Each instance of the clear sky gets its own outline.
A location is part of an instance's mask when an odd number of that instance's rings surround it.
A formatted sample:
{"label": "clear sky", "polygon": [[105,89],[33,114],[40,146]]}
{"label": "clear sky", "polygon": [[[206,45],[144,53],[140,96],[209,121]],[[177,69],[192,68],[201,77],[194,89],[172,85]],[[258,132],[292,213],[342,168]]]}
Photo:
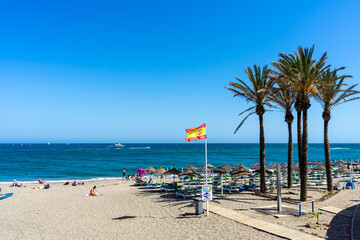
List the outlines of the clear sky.
{"label": "clear sky", "polygon": [[[37,142],[185,142],[185,128],[195,127],[207,121],[209,142],[258,142],[258,119],[256,115],[250,118],[240,131],[234,136],[233,131],[242,119],[236,115],[250,106],[239,98],[234,98],[224,87],[236,77],[245,79],[244,68],[254,64],[264,65],[276,60],[279,52],[290,52],[299,45],[308,46],[315,44],[315,52],[317,56],[328,50],[330,64],[336,67],[347,66],[345,73],[355,76],[348,83],[360,83],[360,1],[147,1],[6,1],[1,3],[0,12],[0,142],[6,143]],[[330,125],[330,142],[360,142],[360,101],[342,105],[333,110]],[[265,142],[287,142],[287,129],[283,112],[266,112],[265,117]],[[313,100],[309,113],[309,142],[322,142],[323,134],[322,108]]]}

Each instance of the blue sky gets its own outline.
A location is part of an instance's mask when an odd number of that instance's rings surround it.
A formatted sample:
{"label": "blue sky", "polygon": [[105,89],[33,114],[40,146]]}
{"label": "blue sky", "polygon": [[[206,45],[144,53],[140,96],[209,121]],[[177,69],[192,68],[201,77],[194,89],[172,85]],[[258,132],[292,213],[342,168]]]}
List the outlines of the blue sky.
{"label": "blue sky", "polygon": [[[355,76],[348,82],[354,84],[359,83],[360,71],[360,28],[359,1],[231,1],[222,4],[218,1],[80,1],[73,2],[53,1],[8,1],[2,3],[0,10],[0,102],[2,114],[0,128],[0,142],[165,142],[185,142],[185,128],[195,127],[207,121],[209,142],[258,142],[258,120],[256,116],[250,118],[236,136],[232,133],[242,118],[236,116],[249,105],[238,98],[234,98],[224,87],[236,77],[245,79],[243,68],[255,64],[264,65],[276,60],[278,52],[290,52],[299,45],[308,46],[315,44],[315,52],[317,56],[328,50],[330,64],[336,67],[347,66],[345,73]],[[360,102],[353,102],[334,108],[330,125],[330,142],[360,142],[359,112]],[[266,112],[265,117],[266,142],[287,142],[287,129],[282,112]],[[309,142],[322,142],[323,136],[322,108],[313,100],[309,113]]]}

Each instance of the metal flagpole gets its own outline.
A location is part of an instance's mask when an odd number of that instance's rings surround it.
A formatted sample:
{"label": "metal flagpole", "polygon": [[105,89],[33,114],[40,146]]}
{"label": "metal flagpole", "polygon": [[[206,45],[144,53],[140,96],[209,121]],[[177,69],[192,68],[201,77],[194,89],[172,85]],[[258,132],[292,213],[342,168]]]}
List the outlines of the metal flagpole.
{"label": "metal flagpole", "polygon": [[[208,184],[207,179],[208,172],[207,168],[208,170],[207,165],[207,137],[206,135],[205,142],[205,159],[206,175],[206,182],[205,180],[206,185]],[[209,202],[207,199],[206,204],[206,216],[210,215],[209,214]]]}

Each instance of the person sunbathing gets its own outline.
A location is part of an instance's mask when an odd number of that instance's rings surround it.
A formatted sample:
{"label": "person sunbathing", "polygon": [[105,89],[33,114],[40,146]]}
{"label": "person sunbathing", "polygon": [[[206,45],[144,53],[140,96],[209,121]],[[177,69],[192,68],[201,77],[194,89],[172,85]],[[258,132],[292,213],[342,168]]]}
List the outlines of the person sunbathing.
{"label": "person sunbathing", "polygon": [[15,178],[14,181],[12,185],[14,187],[21,187],[26,186],[22,183],[18,183]]}
{"label": "person sunbathing", "polygon": [[99,194],[95,191],[96,187],[95,185],[90,191],[90,194],[88,195],[92,196],[96,196]]}
{"label": "person sunbathing", "polygon": [[38,182],[41,184],[46,184],[46,181],[42,181],[39,177]]}

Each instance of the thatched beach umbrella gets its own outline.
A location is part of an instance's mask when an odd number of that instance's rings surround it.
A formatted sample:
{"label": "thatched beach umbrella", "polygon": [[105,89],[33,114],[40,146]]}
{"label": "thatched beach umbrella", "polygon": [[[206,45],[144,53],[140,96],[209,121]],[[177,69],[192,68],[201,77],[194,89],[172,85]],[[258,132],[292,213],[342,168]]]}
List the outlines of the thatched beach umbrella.
{"label": "thatched beach umbrella", "polygon": [[348,165],[358,165],[358,163],[354,161],[350,160],[352,161],[347,162]]}
{"label": "thatched beach umbrella", "polygon": [[243,168],[244,169],[248,171],[249,171],[249,168],[245,165],[242,163],[238,163],[240,164],[234,165],[233,169],[236,170]]}
{"label": "thatched beach umbrella", "polygon": [[172,168],[172,169],[164,173],[166,175],[171,175],[169,174],[178,175],[181,173],[178,169],[174,168]]}
{"label": "thatched beach umbrella", "polygon": [[350,170],[345,167],[340,169],[339,168],[336,172],[338,173],[347,174],[354,174],[354,172]]}
{"label": "thatched beach umbrella", "polygon": [[283,167],[287,167],[288,165],[288,164],[284,162],[280,164],[282,168]]}
{"label": "thatched beach umbrella", "polygon": [[160,168],[153,171],[153,173],[158,174],[164,175],[163,174],[167,171],[161,167]]}
{"label": "thatched beach umbrella", "polygon": [[151,166],[145,169],[144,170],[148,172],[153,173],[155,170],[155,168],[154,168]]}
{"label": "thatched beach umbrella", "polygon": [[315,166],[316,167],[310,169],[310,170],[315,171],[324,171],[327,169],[322,165],[319,165]]}
{"label": "thatched beach umbrella", "polygon": [[187,170],[186,172],[178,174],[180,175],[178,176],[188,176],[195,177],[199,177],[200,175],[196,173],[191,170]]}
{"label": "thatched beach umbrella", "polygon": [[[225,169],[229,171],[229,173],[232,169],[232,166],[231,166],[227,164],[223,164],[218,167],[220,167]],[[214,171],[216,168],[213,170]]]}
{"label": "thatched beach umbrella", "polygon": [[197,171],[202,172],[206,172],[206,168],[208,172],[210,172],[211,168],[208,166],[206,167],[206,165],[205,165],[201,166],[201,167],[197,169]]}
{"label": "thatched beach umbrella", "polygon": [[[260,172],[260,165],[259,165],[257,166],[256,166],[252,168],[254,171],[254,172],[258,172],[256,173]],[[265,172],[269,174],[273,173],[273,172],[269,170],[269,169],[265,167]]]}
{"label": "thatched beach umbrella", "polygon": [[252,163],[250,166],[254,167],[255,166],[259,166],[259,163]]}
{"label": "thatched beach umbrella", "polygon": [[345,161],[341,159],[341,160],[336,161],[335,163],[339,163],[346,164],[346,162]]}
{"label": "thatched beach umbrella", "polygon": [[218,167],[213,170],[214,173],[219,173],[221,174],[220,179],[221,177],[221,194],[223,194],[223,174],[228,173],[231,171],[232,167],[228,165],[222,164],[224,165],[222,165]]}
{"label": "thatched beach umbrella", "polygon": [[278,164],[273,163],[269,165],[268,164],[268,168],[272,169],[276,169],[277,165]]}
{"label": "thatched beach umbrella", "polygon": [[197,169],[199,169],[194,166],[190,164],[191,165],[189,165],[183,169],[187,170],[196,171]]}
{"label": "thatched beach umbrella", "polygon": [[313,161],[312,162],[308,162],[308,165],[312,165],[315,166],[321,164],[321,162]]}
{"label": "thatched beach umbrella", "polygon": [[[172,168],[172,169],[164,173],[164,175],[178,175],[181,173],[178,169],[174,168]],[[175,176],[174,177],[174,183],[175,181]]]}

